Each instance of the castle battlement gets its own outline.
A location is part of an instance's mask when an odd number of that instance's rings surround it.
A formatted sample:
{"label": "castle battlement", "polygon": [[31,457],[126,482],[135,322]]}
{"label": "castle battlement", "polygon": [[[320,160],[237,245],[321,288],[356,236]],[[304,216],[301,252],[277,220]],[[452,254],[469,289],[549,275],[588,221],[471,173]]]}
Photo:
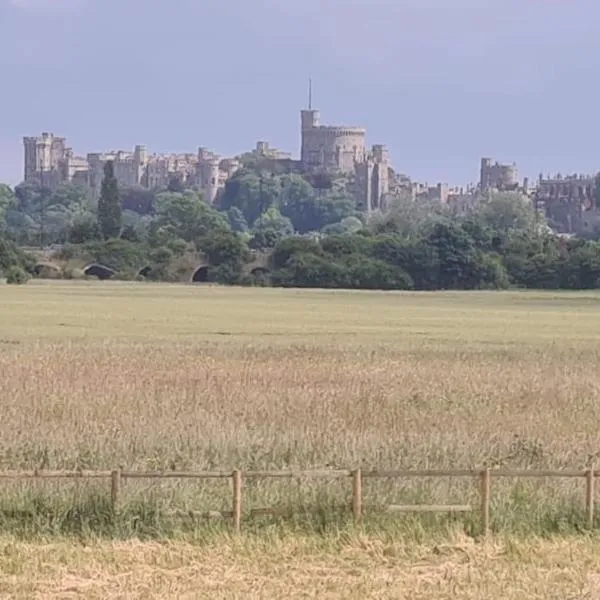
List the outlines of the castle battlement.
{"label": "castle battlement", "polygon": [[301,111],[301,164],[304,170],[328,170],[354,175],[357,203],[358,207],[368,212],[382,208],[386,201],[389,191],[390,170],[389,165],[389,154],[386,146],[379,144],[375,145],[369,150],[366,144],[366,128],[348,125],[319,125],[320,111],[311,108]]}
{"label": "castle battlement", "polygon": [[72,149],[65,146],[65,139],[45,133],[38,137],[23,137],[25,152],[25,181],[42,181],[44,186],[54,188],[62,183],[73,182],[89,187],[94,197],[99,197],[104,167],[107,161],[114,162],[115,176],[120,185],[127,186],[140,185],[149,188],[166,188],[173,177],[201,188],[208,202],[214,202],[219,190],[241,165],[236,159],[224,159],[215,153],[201,147],[197,153],[156,153],[149,156],[145,145],[136,145],[133,152],[126,150],[111,150],[103,152],[90,152],[85,158],[74,156]]}
{"label": "castle battlement", "polygon": [[[25,152],[25,181],[43,180],[43,185],[55,187],[70,180],[87,186],[95,197],[99,197],[105,163],[112,160],[118,184],[124,186],[142,186],[148,188],[166,188],[173,178],[203,189],[207,201],[212,203],[229,178],[240,168],[241,164],[237,158],[224,158],[202,146],[194,153],[148,153],[145,145],[136,145],[133,150],[115,150],[88,153],[85,158],[74,156],[71,148],[66,147],[66,140],[48,132],[38,137],[23,137]],[[293,161],[292,154],[270,147],[267,141],[259,141],[254,152],[258,156],[290,167],[292,163],[304,171],[319,170],[338,172],[354,176],[358,208],[368,211],[381,209],[387,200],[390,188],[390,162],[387,147],[381,144],[374,145],[369,149],[366,144],[367,129],[352,125],[320,125],[320,111],[311,108],[301,111],[301,161]]]}
{"label": "castle battlement", "polygon": [[320,125],[313,129],[325,135],[338,136],[342,137],[347,136],[366,136],[366,129],[358,127],[348,126],[337,126]]}

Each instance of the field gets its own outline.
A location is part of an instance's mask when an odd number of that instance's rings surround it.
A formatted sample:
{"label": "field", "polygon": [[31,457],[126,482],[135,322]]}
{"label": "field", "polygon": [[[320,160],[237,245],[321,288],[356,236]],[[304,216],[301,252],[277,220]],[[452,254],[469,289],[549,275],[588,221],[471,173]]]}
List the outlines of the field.
{"label": "field", "polygon": [[[0,469],[98,469],[205,470],[315,468],[480,468],[487,466],[530,468],[582,468],[600,462],[600,431],[597,422],[600,406],[600,295],[593,293],[454,293],[410,294],[280,290],[82,282],[30,283],[25,286],[0,286]],[[14,574],[0,583],[0,594],[83,594],[87,597],[119,597],[125,584],[149,598],[148,580],[157,596],[194,594],[196,583],[208,584],[216,597],[281,597],[388,597],[443,598],[458,590],[462,597],[512,597],[532,585],[541,599],[583,593],[600,558],[591,537],[576,537],[583,527],[583,482],[549,480],[494,482],[492,526],[499,536],[484,546],[472,540],[476,518],[378,516],[375,510],[358,530],[338,507],[348,501],[349,487],[338,482],[263,482],[245,486],[245,507],[286,506],[294,516],[277,523],[268,519],[245,521],[242,539],[231,538],[226,526],[169,517],[172,511],[227,509],[231,501],[231,490],[223,483],[126,483],[121,513],[112,515],[105,484],[3,483],[0,499],[1,571]],[[393,502],[477,503],[476,486],[453,479],[369,482],[364,501],[371,507]],[[357,589],[340,592],[341,582],[354,582]],[[533,536],[555,534],[545,542]],[[67,541],[87,540],[81,548]],[[31,563],[27,572],[16,565]]]}

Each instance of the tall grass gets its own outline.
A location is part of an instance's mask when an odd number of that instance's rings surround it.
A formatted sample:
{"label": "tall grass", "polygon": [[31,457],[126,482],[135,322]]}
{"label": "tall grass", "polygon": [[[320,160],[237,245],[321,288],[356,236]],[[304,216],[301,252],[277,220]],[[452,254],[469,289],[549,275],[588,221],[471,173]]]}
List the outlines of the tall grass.
{"label": "tall grass", "polygon": [[[584,468],[595,461],[600,451],[600,431],[596,422],[600,407],[600,296],[593,294],[492,293],[470,294],[393,294],[197,288],[189,286],[57,283],[0,289],[0,469],[92,469],[207,470],[311,468],[480,468],[487,465],[521,468]],[[14,484],[0,490],[0,528],[18,533],[98,533],[120,537],[133,534],[164,537],[216,527],[192,517],[169,517],[172,511],[230,510],[231,492],[227,483],[138,483],[125,485],[121,513],[113,515],[108,504],[109,486]],[[493,482],[493,525],[508,532],[577,531],[583,521],[583,482],[546,480]],[[348,526],[350,482],[249,482],[244,489],[245,509],[287,505],[296,516],[285,520],[287,526],[313,532]],[[402,502],[477,503],[478,492],[473,483],[451,480],[370,481],[364,485],[367,507]],[[364,527],[388,531],[453,523],[446,517],[381,517],[371,513]],[[272,518],[246,523],[250,530],[272,527]],[[476,517],[461,520],[468,533],[477,529]]]}

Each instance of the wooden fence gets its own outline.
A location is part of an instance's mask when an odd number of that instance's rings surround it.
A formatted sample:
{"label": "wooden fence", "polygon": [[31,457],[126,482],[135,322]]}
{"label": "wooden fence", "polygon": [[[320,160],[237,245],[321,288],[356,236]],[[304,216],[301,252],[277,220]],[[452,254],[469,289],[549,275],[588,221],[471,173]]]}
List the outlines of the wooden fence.
{"label": "wooden fence", "polygon": [[[345,479],[351,481],[351,501],[349,505],[355,522],[360,523],[364,517],[363,494],[363,483],[365,479],[383,478],[394,479],[427,478],[458,478],[479,480],[480,504],[478,508],[467,504],[451,505],[387,505],[387,513],[447,513],[480,512],[482,535],[488,535],[490,528],[490,509],[493,478],[564,478],[585,480],[585,510],[587,527],[592,528],[594,517],[594,483],[600,472],[592,467],[585,470],[508,470],[487,468],[482,470],[388,470],[369,471],[357,470],[257,471],[161,472],[126,471],[119,469],[108,471],[40,471],[0,472],[0,480],[55,479],[105,479],[111,481],[111,500],[114,510],[118,509],[123,482],[129,479],[192,479],[196,480],[231,479],[233,494],[231,511],[212,511],[202,514],[206,517],[217,516],[231,519],[235,531],[240,532],[242,520],[242,490],[243,480],[269,479]],[[262,508],[250,510],[249,516],[276,515],[282,513],[276,508]]]}

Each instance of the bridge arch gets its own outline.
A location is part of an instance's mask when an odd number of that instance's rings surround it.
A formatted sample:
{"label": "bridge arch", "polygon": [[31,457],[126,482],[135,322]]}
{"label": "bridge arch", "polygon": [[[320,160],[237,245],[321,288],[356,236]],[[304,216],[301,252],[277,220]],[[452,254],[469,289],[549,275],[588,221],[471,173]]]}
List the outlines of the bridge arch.
{"label": "bridge arch", "polygon": [[91,276],[96,277],[101,280],[111,279],[116,273],[114,270],[104,265],[96,263],[91,264],[86,266],[83,271],[86,276]]}

